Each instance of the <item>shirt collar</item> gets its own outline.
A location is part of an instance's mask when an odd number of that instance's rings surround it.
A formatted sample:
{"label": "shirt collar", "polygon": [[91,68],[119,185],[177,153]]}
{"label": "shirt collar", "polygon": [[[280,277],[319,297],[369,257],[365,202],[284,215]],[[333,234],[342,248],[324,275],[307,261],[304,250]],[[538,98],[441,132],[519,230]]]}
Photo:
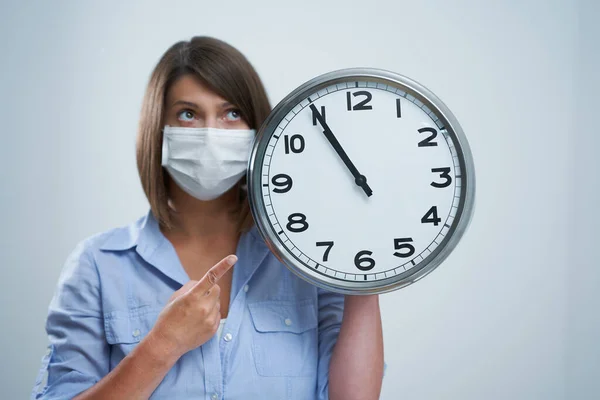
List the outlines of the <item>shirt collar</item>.
{"label": "shirt collar", "polygon": [[[99,249],[107,251],[124,251],[135,247],[138,254],[147,262],[159,270],[168,277],[182,285],[189,281],[189,277],[183,268],[172,245],[160,230],[158,222],[149,209],[146,215],[127,227],[115,229]],[[238,262],[234,269],[235,278],[233,283],[236,287],[251,277],[257,268],[263,261],[269,250],[254,224],[249,232],[245,232],[240,238],[236,251]]]}
{"label": "shirt collar", "polygon": [[100,247],[100,250],[115,251],[122,251],[127,250],[137,245],[140,234],[142,230],[146,229],[147,221],[148,223],[149,213],[147,215],[140,218],[132,224],[125,227],[120,227],[112,230],[104,242]]}
{"label": "shirt collar", "polygon": [[100,249],[106,251],[124,251],[135,247],[136,251],[144,261],[161,271],[166,276],[182,285],[190,279],[183,268],[175,251],[172,245],[161,232],[157,221],[149,209],[146,215],[137,220],[136,222],[126,227],[115,229],[112,233],[102,245]]}

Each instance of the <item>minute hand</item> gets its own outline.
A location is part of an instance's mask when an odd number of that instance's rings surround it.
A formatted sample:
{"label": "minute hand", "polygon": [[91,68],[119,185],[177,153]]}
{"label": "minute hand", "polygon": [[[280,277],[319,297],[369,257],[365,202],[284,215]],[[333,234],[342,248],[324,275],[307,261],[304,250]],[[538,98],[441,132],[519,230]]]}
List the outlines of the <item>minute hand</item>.
{"label": "minute hand", "polygon": [[355,179],[355,183],[364,190],[365,194],[370,197],[372,195],[372,191],[367,182],[367,178],[359,172],[348,156],[335,136],[315,106],[311,103],[310,107],[316,118],[323,128],[323,133],[330,143],[338,155],[342,160],[352,174]]}

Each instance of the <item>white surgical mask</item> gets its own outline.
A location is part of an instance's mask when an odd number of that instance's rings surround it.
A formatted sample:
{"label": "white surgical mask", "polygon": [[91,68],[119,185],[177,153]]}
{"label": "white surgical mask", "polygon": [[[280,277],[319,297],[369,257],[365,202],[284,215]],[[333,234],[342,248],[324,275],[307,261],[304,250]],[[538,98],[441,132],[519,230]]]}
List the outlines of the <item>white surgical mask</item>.
{"label": "white surgical mask", "polygon": [[182,189],[195,198],[206,201],[217,198],[233,187],[245,173],[253,143],[255,130],[244,130],[209,128],[172,127],[167,125],[163,130],[162,166],[166,168],[169,174]]}

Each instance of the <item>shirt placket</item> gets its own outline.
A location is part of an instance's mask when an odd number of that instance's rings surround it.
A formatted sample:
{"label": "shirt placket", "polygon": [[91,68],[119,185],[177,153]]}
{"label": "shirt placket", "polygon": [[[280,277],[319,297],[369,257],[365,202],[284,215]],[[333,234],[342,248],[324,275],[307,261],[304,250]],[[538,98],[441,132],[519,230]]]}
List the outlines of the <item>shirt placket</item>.
{"label": "shirt placket", "polygon": [[228,315],[223,330],[223,335],[219,342],[221,375],[221,381],[224,388],[227,383],[229,362],[235,341],[240,333],[240,327],[247,302],[247,296],[250,289],[249,283],[253,275],[268,253],[266,248],[254,247],[254,252],[249,249],[256,245],[254,238],[249,233],[245,238],[244,243],[240,243],[236,251],[238,258],[238,263],[233,270],[232,288]]}
{"label": "shirt placket", "polygon": [[212,338],[201,347],[203,359],[205,375],[205,386],[206,400],[219,400],[223,399],[223,386],[221,364],[219,346],[219,341],[216,335]]}
{"label": "shirt placket", "polygon": [[223,328],[223,334],[219,344],[221,366],[223,385],[226,385],[227,379],[228,363],[230,359],[234,341],[237,340],[238,335],[246,301],[246,294],[248,291],[248,285],[246,284],[237,296],[235,296],[233,301],[230,305],[227,319]]}

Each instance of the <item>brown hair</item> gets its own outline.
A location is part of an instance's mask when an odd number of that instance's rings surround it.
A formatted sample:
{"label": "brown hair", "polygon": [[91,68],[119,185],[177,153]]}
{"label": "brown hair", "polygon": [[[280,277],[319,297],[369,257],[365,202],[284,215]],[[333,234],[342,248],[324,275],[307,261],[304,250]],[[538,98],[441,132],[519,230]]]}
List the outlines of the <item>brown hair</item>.
{"label": "brown hair", "polygon": [[[162,131],[165,95],[175,81],[184,75],[190,74],[196,77],[218,95],[239,108],[242,117],[251,129],[257,130],[272,110],[263,85],[256,71],[243,54],[229,44],[215,38],[203,36],[193,38],[189,41],[180,41],[169,48],[163,55],[153,71],[144,96],[139,124],[136,147],[137,166],[143,188],[154,216],[160,223],[168,228],[172,226],[172,210],[168,204],[167,181],[168,176],[161,165],[162,149]],[[239,229],[246,232],[253,224],[247,197],[241,190],[242,195],[240,199]],[[244,177],[239,184],[246,183]]]}

